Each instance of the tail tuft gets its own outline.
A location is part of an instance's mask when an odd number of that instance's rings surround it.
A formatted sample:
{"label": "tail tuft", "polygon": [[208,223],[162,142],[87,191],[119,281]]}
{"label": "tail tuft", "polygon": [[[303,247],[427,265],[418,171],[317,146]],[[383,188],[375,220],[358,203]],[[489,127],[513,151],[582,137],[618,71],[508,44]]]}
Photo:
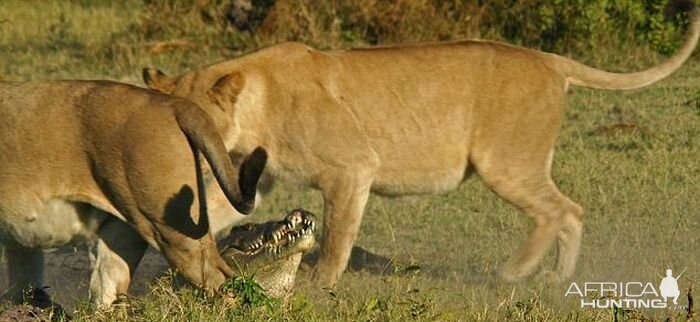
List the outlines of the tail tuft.
{"label": "tail tuft", "polygon": [[264,169],[267,162],[268,156],[266,150],[261,147],[257,147],[251,154],[246,157],[240,167],[239,174],[239,187],[243,200],[247,200],[251,202],[251,204],[246,206],[250,212],[254,206],[255,197],[257,188],[257,184]]}

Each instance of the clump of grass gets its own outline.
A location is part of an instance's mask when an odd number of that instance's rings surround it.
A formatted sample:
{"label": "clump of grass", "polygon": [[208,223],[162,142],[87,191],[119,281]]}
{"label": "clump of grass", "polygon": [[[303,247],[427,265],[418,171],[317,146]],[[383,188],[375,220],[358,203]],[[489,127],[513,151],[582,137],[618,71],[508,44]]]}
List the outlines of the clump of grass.
{"label": "clump of grass", "polygon": [[272,309],[278,306],[279,301],[266,295],[263,288],[255,281],[254,276],[245,276],[237,275],[225,282],[221,287],[221,292],[226,293],[232,293],[232,296],[240,299],[242,305],[253,307],[259,307],[264,306]]}

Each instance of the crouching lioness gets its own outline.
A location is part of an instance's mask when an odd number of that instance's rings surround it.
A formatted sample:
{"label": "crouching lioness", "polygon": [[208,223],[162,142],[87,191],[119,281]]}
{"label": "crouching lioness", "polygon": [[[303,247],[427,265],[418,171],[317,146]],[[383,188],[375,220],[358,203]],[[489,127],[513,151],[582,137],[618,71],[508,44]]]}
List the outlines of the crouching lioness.
{"label": "crouching lioness", "polygon": [[43,250],[83,240],[93,240],[90,253],[93,270],[90,281],[90,293],[94,304],[109,305],[121,294],[126,293],[132,275],[148,244],[160,250],[172,266],[191,282],[211,290],[219,286],[232,272],[220,255],[211,234],[204,198],[204,187],[199,154],[203,154],[230,203],[241,213],[249,213],[254,205],[256,185],[266,162],[266,151],[258,149],[244,161],[237,175],[220,136],[226,128],[190,101],[123,84],[98,81],[55,81],[31,83],[0,83],[0,242],[6,249],[10,285],[6,297],[19,302],[28,289],[42,291]]}
{"label": "crouching lioness", "polygon": [[233,60],[217,63],[173,78],[153,69],[144,69],[144,81],[150,88],[190,99],[217,112],[214,118],[229,123],[227,146],[242,155],[261,145],[266,147],[270,155],[268,170],[272,176],[299,179],[321,190],[325,203],[324,225],[321,252],[315,275],[323,284],[334,284],[344,269],[370,192],[388,196],[442,192],[456,188],[470,171],[475,171],[491,189],[533,218],[536,224],[527,242],[506,264],[501,273],[506,280],[519,279],[532,273],[555,242],[558,250],[555,277],[564,278],[572,275],[578,254],[582,230],[582,208],[558,191],[550,175],[554,144],[561,125],[567,89],[571,85],[605,89],[632,89],[647,86],[666,77],[681,66],[695,48],[699,36],[698,14],[692,9],[689,35],[677,53],[661,64],[644,71],[626,74],[611,73],[588,67],[567,58],[498,42],[476,40],[321,52],[294,42],[276,45]]}

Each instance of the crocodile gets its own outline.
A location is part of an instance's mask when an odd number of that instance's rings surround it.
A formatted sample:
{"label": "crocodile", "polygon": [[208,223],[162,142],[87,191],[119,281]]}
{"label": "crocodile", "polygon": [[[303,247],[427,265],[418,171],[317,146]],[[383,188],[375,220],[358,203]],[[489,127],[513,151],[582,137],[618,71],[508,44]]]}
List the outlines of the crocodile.
{"label": "crocodile", "polygon": [[250,223],[233,227],[229,235],[219,242],[221,255],[229,266],[240,274],[252,277],[263,289],[268,296],[286,300],[290,296],[294,286],[296,274],[304,253],[308,252],[315,244],[316,216],[310,212],[303,209],[294,209],[281,220],[258,224]]}

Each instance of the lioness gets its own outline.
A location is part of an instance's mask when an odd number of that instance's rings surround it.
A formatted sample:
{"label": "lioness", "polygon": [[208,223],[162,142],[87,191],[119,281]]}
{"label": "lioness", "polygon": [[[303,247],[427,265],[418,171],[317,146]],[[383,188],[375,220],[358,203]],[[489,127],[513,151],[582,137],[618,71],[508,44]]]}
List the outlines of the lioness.
{"label": "lioness", "polygon": [[126,293],[132,275],[148,244],[160,250],[172,266],[178,269],[187,280],[212,291],[234,273],[220,255],[210,232],[199,153],[203,154],[230,203],[241,213],[249,213],[254,205],[257,183],[267,159],[265,151],[259,147],[244,161],[238,175],[226,151],[221,136],[226,128],[192,102],[129,85],[103,81],[51,81],[47,82],[12,83],[0,82],[0,243],[6,247],[10,287],[6,296],[15,301],[22,301],[23,292],[33,288],[36,297],[42,297],[43,250],[83,240],[95,240],[90,249],[91,262],[94,266],[90,281],[91,301],[100,306],[109,305],[121,294]]}
{"label": "lioness", "polygon": [[550,176],[554,144],[561,125],[567,90],[571,85],[616,90],[640,88],[661,80],[680,67],[695,48],[700,32],[697,11],[685,2],[678,7],[691,13],[691,25],[684,45],[665,62],[644,71],[626,74],[611,73],[589,67],[565,57],[498,42],[479,40],[418,44],[321,52],[297,43],[280,44],[231,60],[214,64],[172,78],[155,69],[144,69],[144,82],[152,89],[188,98],[217,112],[211,117],[229,124],[226,146],[235,153],[246,154],[257,146],[265,146],[271,155],[267,172],[273,176],[298,179],[321,191],[325,202],[324,227],[320,258],[313,276],[324,285],[334,284],[344,270],[370,192],[388,196],[443,192],[456,188],[472,170],[478,173],[489,188],[533,218],[536,224],[527,242],[505,265],[500,274],[507,280],[516,280],[533,273],[556,239],[557,260],[553,278],[562,279],[574,273],[582,232],[582,208],[559,191]]}

